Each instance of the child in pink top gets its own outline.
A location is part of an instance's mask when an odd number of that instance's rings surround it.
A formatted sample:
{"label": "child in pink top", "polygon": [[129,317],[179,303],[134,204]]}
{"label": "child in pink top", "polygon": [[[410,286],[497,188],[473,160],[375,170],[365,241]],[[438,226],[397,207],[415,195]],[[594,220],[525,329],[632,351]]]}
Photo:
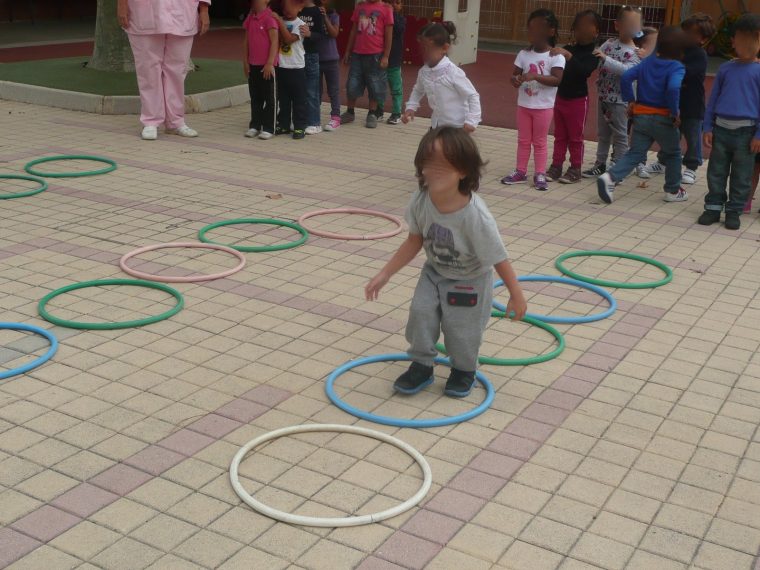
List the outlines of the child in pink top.
{"label": "child in pink top", "polygon": [[277,112],[275,70],[279,48],[278,32],[279,24],[268,6],[268,0],[253,0],[251,10],[243,24],[245,30],[244,57],[243,68],[248,81],[251,104],[251,119],[245,136],[251,138],[257,137],[263,140],[271,139],[274,133]]}

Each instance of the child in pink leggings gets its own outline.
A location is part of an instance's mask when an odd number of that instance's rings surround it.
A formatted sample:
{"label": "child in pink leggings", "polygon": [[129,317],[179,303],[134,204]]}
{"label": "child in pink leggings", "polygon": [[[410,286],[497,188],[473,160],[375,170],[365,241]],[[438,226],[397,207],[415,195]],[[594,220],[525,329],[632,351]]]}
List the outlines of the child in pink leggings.
{"label": "child in pink leggings", "polygon": [[533,182],[536,189],[544,191],[548,189],[546,174],[548,139],[549,128],[553,117],[553,111],[558,86],[562,78],[566,60],[562,54],[551,55],[551,49],[555,46],[558,27],[558,20],[552,11],[547,9],[538,9],[531,13],[528,20],[528,37],[531,43],[530,48],[519,52],[511,81],[514,87],[519,88],[517,118],[518,144],[516,169],[509,175],[502,178],[501,183],[508,185],[527,183],[527,169],[532,145],[534,156],[534,173]]}

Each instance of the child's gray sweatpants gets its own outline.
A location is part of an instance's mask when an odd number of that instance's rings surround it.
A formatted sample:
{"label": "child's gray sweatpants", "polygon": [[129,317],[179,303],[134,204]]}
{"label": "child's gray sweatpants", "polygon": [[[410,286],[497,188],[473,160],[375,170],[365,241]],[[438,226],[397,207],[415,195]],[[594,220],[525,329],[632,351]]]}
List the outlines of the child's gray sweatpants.
{"label": "child's gray sweatpants", "polygon": [[[426,366],[432,366],[434,357],[439,356],[435,345],[443,331],[445,345],[453,368],[464,371],[475,371],[484,330],[490,317],[493,288],[493,272],[490,270],[483,274],[470,279],[454,280],[443,277],[428,264],[424,264],[412,301],[406,331],[406,339],[410,344],[408,354],[412,360]],[[459,305],[449,304],[452,299]]]}

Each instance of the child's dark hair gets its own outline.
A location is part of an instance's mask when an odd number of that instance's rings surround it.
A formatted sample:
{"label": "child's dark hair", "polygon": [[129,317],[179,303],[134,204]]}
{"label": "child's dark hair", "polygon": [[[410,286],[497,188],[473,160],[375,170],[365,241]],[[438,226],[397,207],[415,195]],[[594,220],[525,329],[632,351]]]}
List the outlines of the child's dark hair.
{"label": "child's dark hair", "polygon": [[760,14],[749,13],[741,16],[733,25],[733,35],[738,32],[747,33],[760,33]]}
{"label": "child's dark hair", "polygon": [[686,41],[685,35],[681,27],[671,26],[660,29],[656,50],[659,57],[666,59],[673,59],[680,60],[683,56],[683,51]]}
{"label": "child's dark hair", "polygon": [[433,155],[436,141],[439,141],[445,159],[457,170],[465,175],[459,182],[459,192],[464,195],[469,195],[478,190],[485,163],[480,156],[479,150],[472,136],[463,129],[449,126],[445,126],[429,130],[421,140],[414,161],[416,175],[421,189],[425,190],[425,184],[422,172],[426,163]]}
{"label": "child's dark hair", "polygon": [[620,22],[624,18],[625,14],[630,13],[636,13],[641,14],[642,18],[642,24],[643,22],[643,13],[642,8],[638,6],[628,5],[623,5],[618,11],[616,17],[616,21]]}
{"label": "child's dark hair", "polygon": [[528,18],[528,24],[535,19],[544,19],[550,29],[554,29],[554,34],[548,38],[549,45],[553,47],[556,46],[556,42],[559,29],[559,22],[556,16],[552,10],[543,8],[532,11]]}
{"label": "child's dark hair", "polygon": [[681,22],[681,28],[685,31],[693,28],[697,28],[701,36],[706,39],[712,38],[716,32],[716,28],[711,16],[703,13],[696,13]]}
{"label": "child's dark hair", "polygon": [[637,38],[633,38],[634,45],[640,49],[644,44],[644,40],[649,36],[654,34],[658,34],[658,29],[651,27],[643,27],[641,31],[641,35]]}
{"label": "child's dark hair", "polygon": [[596,28],[597,32],[601,32],[603,23],[602,20],[602,16],[593,9],[588,9],[579,12],[575,15],[571,27],[571,31],[575,31],[578,26],[583,19],[588,18],[592,19]]}
{"label": "child's dark hair", "polygon": [[447,44],[453,44],[456,40],[457,35],[456,28],[453,22],[449,21],[444,21],[442,22],[432,22],[423,27],[419,33],[419,38],[424,38],[430,40],[435,46],[442,47]]}

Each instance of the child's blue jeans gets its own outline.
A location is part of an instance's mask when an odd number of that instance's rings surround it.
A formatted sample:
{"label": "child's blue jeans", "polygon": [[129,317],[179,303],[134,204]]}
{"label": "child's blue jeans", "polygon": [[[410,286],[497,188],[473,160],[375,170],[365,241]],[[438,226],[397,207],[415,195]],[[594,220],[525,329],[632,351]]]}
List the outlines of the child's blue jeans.
{"label": "child's blue jeans", "polygon": [[[700,119],[694,119],[688,118],[682,120],[679,128],[680,132],[686,143],[686,150],[683,156],[683,165],[688,169],[695,171],[703,164],[702,153],[702,141],[703,129],[702,131],[703,121]],[[658,152],[658,161],[662,163],[662,155]]]}
{"label": "child's blue jeans", "polygon": [[727,129],[716,125],[713,130],[713,142],[707,172],[708,193],[705,198],[705,210],[724,211],[741,214],[750,195],[755,156],[750,147],[751,143],[756,131],[755,126]]}
{"label": "child's blue jeans", "polygon": [[666,166],[664,190],[669,193],[675,194],[679,191],[681,182],[681,161],[680,132],[673,122],[672,118],[660,115],[637,115],[634,119],[633,135],[628,152],[608,171],[613,181],[619,181],[629,175],[638,164],[646,161],[648,150],[655,141],[661,148],[660,154],[662,163]]}

